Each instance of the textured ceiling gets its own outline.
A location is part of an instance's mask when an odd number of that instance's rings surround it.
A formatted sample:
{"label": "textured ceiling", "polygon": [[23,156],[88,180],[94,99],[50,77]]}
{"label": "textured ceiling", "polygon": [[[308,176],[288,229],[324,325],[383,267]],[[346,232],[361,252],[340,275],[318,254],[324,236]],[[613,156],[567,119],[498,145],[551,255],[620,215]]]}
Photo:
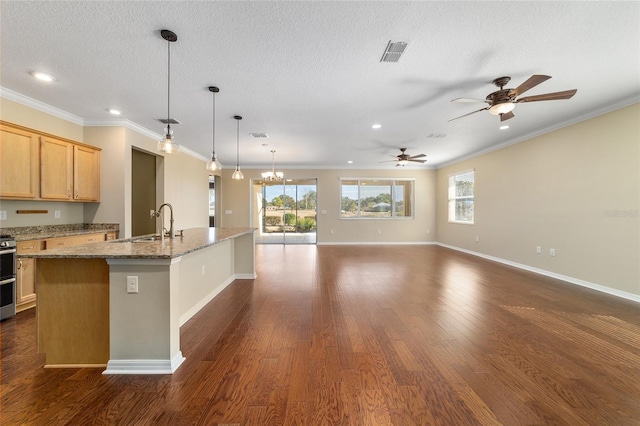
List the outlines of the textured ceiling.
{"label": "textured ceiling", "polygon": [[[212,136],[212,95],[207,86],[221,87],[216,99],[216,153],[226,168],[235,164],[236,126],[233,114],[245,117],[240,124],[240,162],[242,167],[271,166],[271,149],[276,149],[276,167],[341,168],[393,167],[394,163],[379,163],[405,146],[410,154],[426,153],[426,165],[410,164],[412,168],[437,167],[463,157],[538,134],[640,100],[640,2],[591,1],[587,2],[452,2],[237,2],[1,1],[1,95],[24,96],[75,115],[88,125],[127,120],[160,136],[164,126],[155,119],[167,117],[167,43],[158,32],[166,28],[178,34],[178,41],[171,44],[171,116],[182,123],[174,127],[176,141],[204,157],[210,157]],[[460,97],[483,99],[496,88],[490,81],[504,75],[513,77],[508,87],[515,87],[533,74],[546,74],[554,77],[526,93],[531,95],[577,88],[577,94],[569,100],[517,104],[508,130],[499,130],[499,119],[485,111],[449,123],[450,119],[480,108],[485,104],[455,104],[449,100]],[[407,49],[399,63],[379,62],[388,40],[409,42]],[[28,74],[35,70],[50,72],[58,80],[45,85]],[[114,119],[106,109],[120,108],[124,115]],[[252,139],[250,132],[267,132],[267,139]],[[378,131],[370,128],[375,122],[383,125]]]}

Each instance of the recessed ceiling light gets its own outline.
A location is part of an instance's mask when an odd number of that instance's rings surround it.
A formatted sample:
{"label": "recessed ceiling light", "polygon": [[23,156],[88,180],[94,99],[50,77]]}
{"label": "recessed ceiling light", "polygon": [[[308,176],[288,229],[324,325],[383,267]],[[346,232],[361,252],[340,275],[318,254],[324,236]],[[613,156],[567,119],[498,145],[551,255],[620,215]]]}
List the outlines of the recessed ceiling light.
{"label": "recessed ceiling light", "polygon": [[372,129],[379,129],[381,128],[381,124],[374,124],[370,127],[372,127]]}
{"label": "recessed ceiling light", "polygon": [[119,110],[115,109],[109,109],[108,112],[113,115],[120,115],[123,113]]}
{"label": "recessed ceiling light", "polygon": [[31,75],[40,80],[46,82],[51,82],[55,80],[56,79],[52,75],[41,72],[40,72],[35,71],[31,72]]}
{"label": "recessed ceiling light", "polygon": [[352,160],[348,160],[347,162],[348,164],[352,164],[354,162]]}
{"label": "recessed ceiling light", "polygon": [[499,127],[500,130],[504,130],[509,128],[509,126],[507,125],[503,125]]}

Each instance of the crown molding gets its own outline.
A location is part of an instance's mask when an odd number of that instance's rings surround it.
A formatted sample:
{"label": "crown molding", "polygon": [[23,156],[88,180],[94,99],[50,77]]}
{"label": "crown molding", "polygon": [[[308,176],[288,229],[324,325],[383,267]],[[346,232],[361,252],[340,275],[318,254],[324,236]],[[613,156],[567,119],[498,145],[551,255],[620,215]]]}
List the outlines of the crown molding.
{"label": "crown molding", "polygon": [[23,95],[6,88],[0,86],[0,97],[16,102],[34,109],[76,124],[82,126],[84,120],[80,117],[69,113],[60,109]]}

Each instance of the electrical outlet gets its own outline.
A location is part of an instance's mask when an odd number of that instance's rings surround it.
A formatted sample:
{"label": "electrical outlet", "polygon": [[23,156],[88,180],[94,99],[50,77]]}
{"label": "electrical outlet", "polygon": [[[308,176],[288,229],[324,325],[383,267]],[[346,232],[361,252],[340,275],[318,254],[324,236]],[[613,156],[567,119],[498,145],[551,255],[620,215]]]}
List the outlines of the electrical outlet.
{"label": "electrical outlet", "polygon": [[55,210],[54,213],[54,218],[58,219],[61,218],[61,211],[59,210]]}
{"label": "electrical outlet", "polygon": [[332,228],[330,231],[331,234],[334,234],[334,230]]}
{"label": "electrical outlet", "polygon": [[205,265],[202,265],[201,268],[201,273],[204,277],[205,273]]}
{"label": "electrical outlet", "polygon": [[225,214],[229,215],[232,214],[232,210],[225,210]]}
{"label": "electrical outlet", "polygon": [[542,247],[540,246],[536,246],[536,252],[537,254],[541,254],[542,252]]}
{"label": "electrical outlet", "polygon": [[127,293],[138,293],[138,276],[127,276]]}
{"label": "electrical outlet", "polygon": [[479,236],[476,236],[475,239],[476,242],[479,242]]}
{"label": "electrical outlet", "polygon": [[381,230],[378,230],[377,233],[380,234],[381,234]]}
{"label": "electrical outlet", "polygon": [[7,211],[2,210],[1,212],[0,210],[0,220],[7,220]]}
{"label": "electrical outlet", "polygon": [[555,256],[556,256],[556,250],[553,248],[551,248],[549,253],[551,257],[552,255],[552,257]]}

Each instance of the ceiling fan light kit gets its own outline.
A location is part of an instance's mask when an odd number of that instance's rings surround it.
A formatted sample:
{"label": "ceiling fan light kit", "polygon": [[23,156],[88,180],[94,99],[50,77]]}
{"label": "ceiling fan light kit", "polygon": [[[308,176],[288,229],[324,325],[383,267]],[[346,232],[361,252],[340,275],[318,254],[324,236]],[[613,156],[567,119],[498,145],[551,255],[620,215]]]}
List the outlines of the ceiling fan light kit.
{"label": "ceiling fan light kit", "polygon": [[161,37],[167,41],[168,51],[167,62],[168,66],[167,79],[167,127],[164,129],[165,133],[165,137],[158,142],[158,151],[168,154],[179,152],[180,146],[174,142],[173,133],[170,126],[171,121],[170,114],[170,49],[171,43],[177,41],[177,35],[171,31],[165,29],[161,31]]}

